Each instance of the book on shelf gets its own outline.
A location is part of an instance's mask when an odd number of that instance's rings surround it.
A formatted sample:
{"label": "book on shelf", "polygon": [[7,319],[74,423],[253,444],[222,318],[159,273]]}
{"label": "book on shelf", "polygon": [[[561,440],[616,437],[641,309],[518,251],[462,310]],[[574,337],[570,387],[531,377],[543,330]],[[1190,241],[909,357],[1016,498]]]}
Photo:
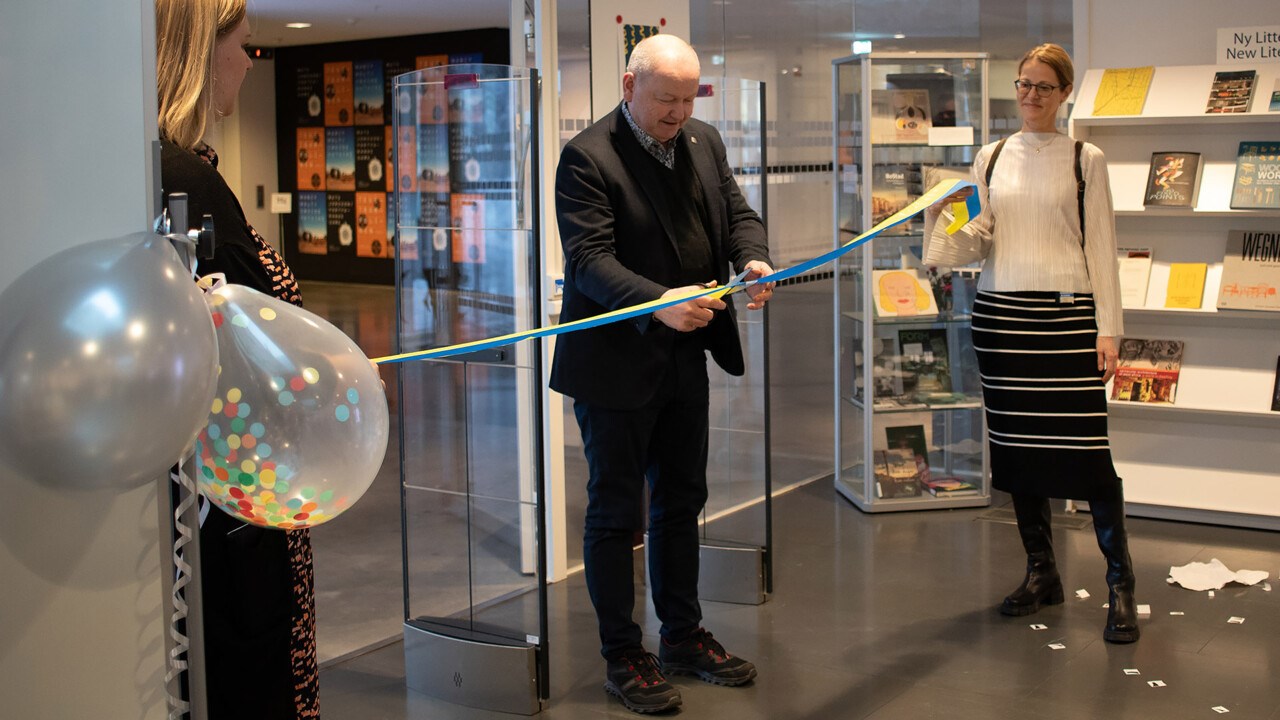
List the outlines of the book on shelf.
{"label": "book on shelf", "polygon": [[947,332],[946,328],[908,328],[898,330],[899,353],[903,370],[914,375],[916,393],[951,393],[951,382]]}
{"label": "book on shelf", "polygon": [[940,476],[921,481],[921,485],[932,495],[936,497],[949,497],[978,496],[981,491],[977,485],[959,478],[950,476]]}
{"label": "book on shelf", "polygon": [[1185,342],[1179,340],[1147,339],[1124,337],[1120,342],[1118,364],[1112,387],[1111,400],[1116,401],[1162,404],[1174,404]]}
{"label": "book on shelf", "polygon": [[1135,308],[1145,306],[1152,259],[1152,249],[1148,247],[1121,247],[1117,249],[1118,259],[1118,268],[1122,305],[1126,308]]}
{"label": "book on shelf", "polygon": [[1235,71],[1219,71],[1215,73],[1205,111],[1207,114],[1244,113],[1248,112],[1256,80],[1256,70],[1237,70]]}
{"label": "book on shelf", "polygon": [[1275,378],[1275,382],[1273,388],[1271,402],[1271,410],[1274,412],[1280,412],[1280,357],[1278,357]]}
{"label": "book on shelf", "polygon": [[1239,144],[1233,187],[1230,204],[1231,209],[1280,209],[1280,141],[1246,141]]}
{"label": "book on shelf", "polygon": [[[871,221],[873,226],[879,224],[904,208],[922,194],[921,185],[921,173],[918,166],[910,165],[875,165],[872,170],[871,201]],[[910,231],[914,221],[908,221],[894,230],[900,231]]]}
{"label": "book on shelf", "polygon": [[1199,185],[1201,163],[1199,153],[1180,151],[1163,151],[1153,153],[1147,183],[1144,192],[1144,207],[1175,207],[1190,208],[1195,206]]}
{"label": "book on shelf", "polygon": [[875,452],[875,481],[877,498],[888,499],[919,496],[921,491],[921,473],[915,457],[909,450],[881,450]]}
{"label": "book on shelf", "polygon": [[928,89],[885,89],[871,91],[872,118],[871,127],[871,143],[876,144],[924,144],[928,142],[929,130],[932,126]]}
{"label": "book on shelf", "polygon": [[1094,102],[1093,116],[1140,115],[1155,71],[1154,66],[1131,68],[1111,68],[1104,70]]}
{"label": "book on shelf", "polygon": [[1280,230],[1268,231],[1252,231],[1230,230],[1228,236],[1217,308],[1273,311],[1280,311]]}
{"label": "book on shelf", "polygon": [[[894,352],[888,350],[893,340],[877,336],[871,338],[873,399],[875,408],[896,408],[900,406],[898,401],[914,390],[914,377],[904,372],[900,365],[899,358]],[[855,338],[853,347],[856,377],[861,380],[863,368],[860,338]],[[861,387],[855,391],[861,396]]]}
{"label": "book on shelf", "polygon": [[890,450],[898,450],[910,452],[917,459],[922,467],[927,469],[929,465],[929,459],[925,429],[923,425],[908,425],[885,427],[887,445]]}
{"label": "book on shelf", "polygon": [[929,284],[921,278],[918,270],[914,268],[900,268],[889,270],[874,270],[872,274],[874,306],[876,317],[905,317],[938,315],[939,309]]}
{"label": "book on shelf", "polygon": [[1268,112],[1280,112],[1280,79],[1277,79],[1273,87],[1268,108]]}
{"label": "book on shelf", "polygon": [[1203,293],[1207,271],[1207,263],[1171,263],[1170,267],[1164,308],[1200,309],[1202,305]]}
{"label": "book on shelf", "polygon": [[913,398],[930,406],[939,405],[956,405],[968,403],[976,403],[978,398],[959,392],[949,392],[936,391],[932,392],[924,392],[916,393]]}

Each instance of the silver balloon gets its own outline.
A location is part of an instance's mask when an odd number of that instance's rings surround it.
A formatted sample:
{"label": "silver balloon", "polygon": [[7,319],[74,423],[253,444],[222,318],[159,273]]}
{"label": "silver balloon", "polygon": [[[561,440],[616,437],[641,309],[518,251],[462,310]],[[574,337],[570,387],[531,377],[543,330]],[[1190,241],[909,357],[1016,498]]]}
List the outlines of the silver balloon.
{"label": "silver balloon", "polygon": [[203,297],[167,239],[147,232],[94,242],[66,249],[31,268],[0,294],[0,463],[19,475],[47,486],[78,489],[131,489],[158,478],[189,448],[207,413],[216,388],[217,346],[212,321]]}
{"label": "silver balloon", "polygon": [[332,519],[356,503],[374,480],[384,459],[389,435],[389,410],[379,374],[356,344],[329,322],[303,309],[239,285],[225,285],[208,296],[220,347],[218,390],[196,443],[197,479],[202,492],[222,510],[243,521],[280,530],[311,527]]}

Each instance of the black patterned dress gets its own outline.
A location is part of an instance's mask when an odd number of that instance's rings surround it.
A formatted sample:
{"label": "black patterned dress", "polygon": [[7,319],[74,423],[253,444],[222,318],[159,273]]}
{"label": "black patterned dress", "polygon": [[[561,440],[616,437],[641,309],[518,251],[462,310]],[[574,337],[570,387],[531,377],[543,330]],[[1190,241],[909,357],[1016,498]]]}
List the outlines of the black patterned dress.
{"label": "black patterned dress", "polygon": [[[319,718],[313,560],[309,530],[280,531],[245,524],[202,502],[201,509],[200,548],[208,718],[215,720],[226,718]],[[166,141],[162,145],[162,183],[165,193],[186,192],[189,199],[189,215],[195,225],[205,213],[214,217],[215,257],[199,263],[198,274],[225,273],[228,282],[241,284],[301,307],[302,301],[296,279],[277,251],[249,224],[236,197],[217,171],[217,154],[206,145],[190,153]]]}

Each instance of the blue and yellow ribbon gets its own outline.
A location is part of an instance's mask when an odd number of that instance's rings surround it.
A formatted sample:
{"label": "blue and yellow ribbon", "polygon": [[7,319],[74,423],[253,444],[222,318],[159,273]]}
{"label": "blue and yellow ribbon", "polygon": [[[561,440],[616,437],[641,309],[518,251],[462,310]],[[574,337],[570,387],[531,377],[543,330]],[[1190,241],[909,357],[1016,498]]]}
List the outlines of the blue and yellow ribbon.
{"label": "blue and yellow ribbon", "polygon": [[[437,359],[510,345],[523,340],[552,336],[617,322],[647,314],[701,297],[719,298],[745,289],[757,283],[777,282],[801,275],[837,259],[888,230],[906,222],[925,210],[967,187],[974,188],[973,182],[961,180],[947,180],[936,185],[916,200],[867,231],[834,250],[794,266],[754,280],[744,281],[741,275],[722,287],[699,289],[575,321],[465,343],[377,358],[372,361],[379,364],[392,364],[418,360]],[[950,203],[955,219],[945,230],[952,235],[982,211],[976,190],[963,201]]]}

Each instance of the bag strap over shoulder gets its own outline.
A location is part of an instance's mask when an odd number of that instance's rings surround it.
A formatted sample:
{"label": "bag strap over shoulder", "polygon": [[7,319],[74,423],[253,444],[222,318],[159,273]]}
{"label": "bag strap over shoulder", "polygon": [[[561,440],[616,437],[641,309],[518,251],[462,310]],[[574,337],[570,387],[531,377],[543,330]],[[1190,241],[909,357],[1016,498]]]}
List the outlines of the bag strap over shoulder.
{"label": "bag strap over shoulder", "polygon": [[[1077,187],[1078,216],[1081,235],[1081,246],[1084,247],[1085,235],[1085,197],[1086,183],[1083,177],[1081,161],[1083,141],[1076,140],[1074,144],[1074,171]],[[1008,138],[1006,137],[998,142],[993,152],[985,173],[985,182],[989,190],[993,171],[999,156]]]}
{"label": "bag strap over shoulder", "polygon": [[1085,197],[1086,183],[1083,177],[1081,162],[1081,158],[1083,145],[1083,141],[1077,140],[1074,147],[1074,171],[1077,184],[1077,193],[1079,224],[1081,235],[1081,246],[1084,247],[1085,235]]}
{"label": "bag strap over shoulder", "polygon": [[1008,138],[1007,137],[1000,140],[996,146],[985,172],[985,183],[989,188],[994,168],[1000,154]]}

